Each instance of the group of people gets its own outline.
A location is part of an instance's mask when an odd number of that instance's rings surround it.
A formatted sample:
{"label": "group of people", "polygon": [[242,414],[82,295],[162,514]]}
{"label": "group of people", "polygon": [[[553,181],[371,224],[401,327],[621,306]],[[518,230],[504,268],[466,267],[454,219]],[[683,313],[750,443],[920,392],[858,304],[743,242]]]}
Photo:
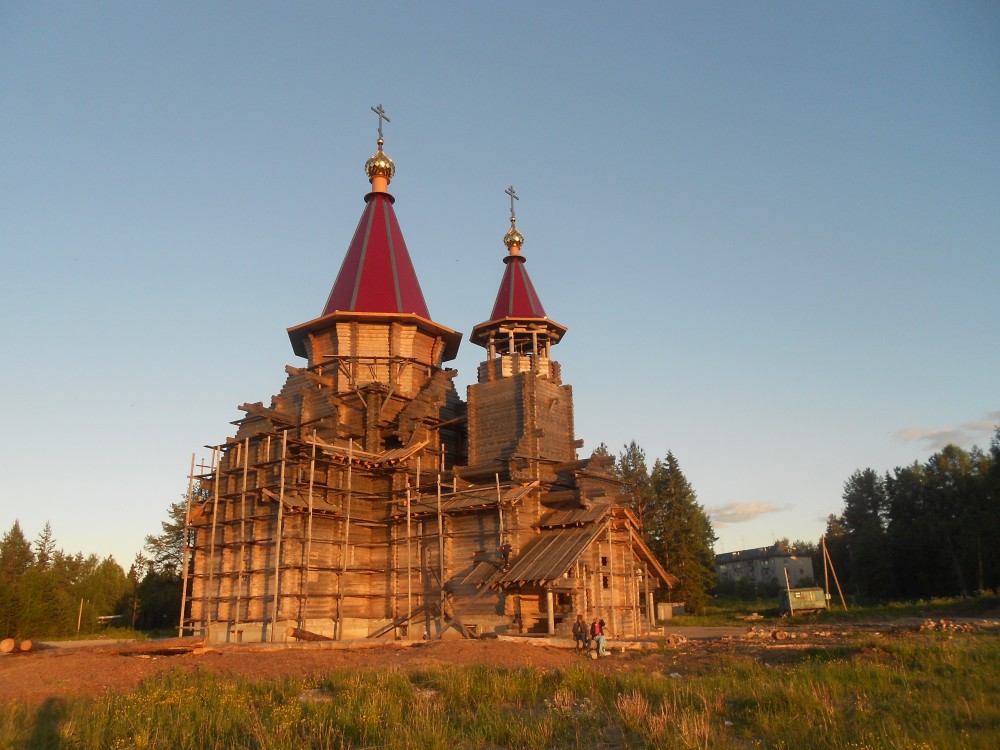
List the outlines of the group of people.
{"label": "group of people", "polygon": [[595,642],[598,656],[606,656],[606,628],[604,620],[596,615],[589,628],[582,615],[578,615],[572,629],[576,647],[589,651],[591,641]]}

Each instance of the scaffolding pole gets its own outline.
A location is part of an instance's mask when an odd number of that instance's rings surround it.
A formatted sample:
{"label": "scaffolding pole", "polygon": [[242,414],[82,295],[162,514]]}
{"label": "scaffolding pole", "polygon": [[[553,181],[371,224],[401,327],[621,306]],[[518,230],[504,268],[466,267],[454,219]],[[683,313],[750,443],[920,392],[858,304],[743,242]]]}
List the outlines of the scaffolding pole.
{"label": "scaffolding pole", "polygon": [[614,635],[618,635],[616,608],[616,600],[615,593],[616,591],[614,573],[614,562],[612,534],[612,528],[609,522],[607,529],[607,534],[609,549],[608,561],[609,567],[609,583],[611,603],[610,619],[611,621],[611,630]]}
{"label": "scaffolding pole", "polygon": [[308,616],[309,581],[309,572],[311,561],[311,553],[313,533],[314,501],[314,487],[316,452],[316,444],[314,438],[311,448],[308,496],[308,515],[305,554],[305,563],[303,587],[303,601],[299,621],[301,629]]}
{"label": "scaffolding pole", "polygon": [[498,526],[498,534],[499,544],[502,549],[504,542],[504,532],[503,525],[502,502],[501,504],[502,496],[498,471],[495,475],[495,480],[497,496]]}
{"label": "scaffolding pole", "polygon": [[643,576],[644,596],[646,604],[646,621],[647,632],[652,632],[654,627],[655,620],[653,610],[653,604],[650,593],[649,584],[649,576],[648,569],[645,563],[643,565]]}
{"label": "scaffolding pole", "polygon": [[242,474],[240,496],[240,536],[239,559],[237,573],[237,583],[235,601],[235,609],[234,626],[239,625],[241,621],[241,598],[243,583],[243,572],[245,564],[246,534],[245,530],[246,514],[246,496],[248,477],[249,449],[249,438],[245,438],[242,448]]}
{"label": "scaffolding pole", "polygon": [[444,590],[445,576],[444,546],[443,525],[443,519],[441,507],[441,477],[438,473],[437,482],[437,516],[438,532],[439,564],[440,574],[439,578],[440,588],[440,602],[442,606],[442,629],[444,626],[444,621],[443,608],[445,592]]}
{"label": "scaffolding pole", "polygon": [[211,618],[212,614],[211,610],[212,602],[217,601],[217,597],[213,595],[216,534],[218,502],[219,476],[219,471],[221,452],[217,445],[213,450],[212,464],[213,486],[213,505],[209,559],[207,589],[205,591],[204,601],[206,621],[206,640],[210,639]]}
{"label": "scaffolding pole", "polygon": [[189,578],[189,550],[188,546],[189,534],[189,518],[191,507],[191,500],[193,489],[195,458],[195,453],[192,453],[188,489],[186,499],[186,508],[181,549],[182,559],[182,593],[178,629],[178,637],[183,637],[187,593]]}
{"label": "scaffolding pole", "polygon": [[836,571],[833,565],[832,558],[825,543],[825,534],[821,539],[824,556],[824,564],[829,564],[829,569],[832,574],[845,612],[848,610],[845,599],[840,586]]}
{"label": "scaffolding pole", "polygon": [[407,484],[406,493],[406,533],[407,577],[407,625],[413,616],[412,595],[412,582],[411,573],[412,565],[411,542],[411,511],[410,507],[411,493],[409,486]]}
{"label": "scaffolding pole", "polygon": [[276,537],[275,544],[274,593],[271,628],[269,641],[273,642],[275,638],[275,631],[279,614],[280,598],[280,567],[284,498],[287,439],[288,433],[286,429],[282,434],[282,450],[279,474],[279,488]]}
{"label": "scaffolding pole", "polygon": [[346,512],[344,522],[344,536],[343,540],[341,573],[338,583],[338,599],[336,633],[337,640],[343,640],[343,613],[345,596],[344,591],[344,581],[347,569],[350,520],[353,488],[352,481],[353,457],[353,436],[349,441],[347,474],[348,474],[346,506]]}
{"label": "scaffolding pole", "polygon": [[636,577],[636,573],[635,558],[633,544],[633,533],[631,527],[629,527],[629,543],[628,550],[629,554],[630,580],[629,588],[632,598],[633,633],[634,637],[638,637],[639,633],[639,598],[638,583]]}

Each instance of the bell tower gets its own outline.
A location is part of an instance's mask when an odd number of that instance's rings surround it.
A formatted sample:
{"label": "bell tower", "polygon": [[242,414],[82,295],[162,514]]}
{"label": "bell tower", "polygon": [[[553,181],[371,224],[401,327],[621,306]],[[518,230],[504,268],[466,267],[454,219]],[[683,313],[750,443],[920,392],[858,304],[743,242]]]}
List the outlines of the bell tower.
{"label": "bell tower", "polygon": [[490,319],[473,328],[470,341],[486,349],[486,359],[479,365],[477,383],[468,388],[469,462],[471,466],[499,462],[508,476],[521,479],[539,479],[550,473],[548,468],[558,463],[575,460],[577,444],[573,436],[573,404],[571,387],[562,383],[559,363],[552,358],[552,347],[560,341],[567,329],[547,316],[525,266],[525,257],[520,253],[525,239],[516,224],[515,201],[519,199],[512,186],[505,191],[510,198],[510,227],[503,240],[508,252],[504,259],[505,269]]}

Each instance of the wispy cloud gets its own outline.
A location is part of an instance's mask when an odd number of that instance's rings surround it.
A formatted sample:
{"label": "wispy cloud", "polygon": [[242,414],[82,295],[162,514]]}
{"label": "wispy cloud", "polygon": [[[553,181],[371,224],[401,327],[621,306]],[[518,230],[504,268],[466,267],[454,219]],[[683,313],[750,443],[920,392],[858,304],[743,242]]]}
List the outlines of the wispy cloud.
{"label": "wispy cloud", "polygon": [[896,438],[904,442],[920,441],[925,449],[937,451],[951,444],[966,448],[987,443],[1000,423],[1000,411],[995,411],[987,414],[984,418],[959,425],[940,429],[910,428],[901,430],[896,433]]}
{"label": "wispy cloud", "polygon": [[763,515],[785,511],[788,506],[779,506],[769,502],[759,502],[757,503],[733,503],[706,509],[714,525],[718,525],[747,522],[755,519]]}

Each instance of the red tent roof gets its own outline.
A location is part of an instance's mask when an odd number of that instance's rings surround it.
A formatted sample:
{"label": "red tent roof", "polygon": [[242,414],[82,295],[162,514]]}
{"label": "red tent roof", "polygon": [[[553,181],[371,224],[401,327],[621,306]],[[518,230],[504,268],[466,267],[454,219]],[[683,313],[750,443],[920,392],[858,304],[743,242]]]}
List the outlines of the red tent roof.
{"label": "red tent roof", "polygon": [[391,313],[411,313],[430,320],[430,316],[398,223],[392,205],[394,199],[388,193],[374,192],[366,195],[366,206],[323,311],[323,316],[336,312]]}
{"label": "red tent roof", "polygon": [[525,325],[548,332],[551,343],[557,343],[566,332],[567,328],[548,318],[526,270],[524,257],[518,254],[510,254],[503,259],[506,266],[494,307],[489,320],[474,326],[470,338],[472,342],[485,347],[491,332],[508,325]]}
{"label": "red tent roof", "polygon": [[489,322],[498,321],[507,318],[545,318],[545,312],[525,267],[525,259],[518,255],[509,255],[504,258],[506,268]]}

